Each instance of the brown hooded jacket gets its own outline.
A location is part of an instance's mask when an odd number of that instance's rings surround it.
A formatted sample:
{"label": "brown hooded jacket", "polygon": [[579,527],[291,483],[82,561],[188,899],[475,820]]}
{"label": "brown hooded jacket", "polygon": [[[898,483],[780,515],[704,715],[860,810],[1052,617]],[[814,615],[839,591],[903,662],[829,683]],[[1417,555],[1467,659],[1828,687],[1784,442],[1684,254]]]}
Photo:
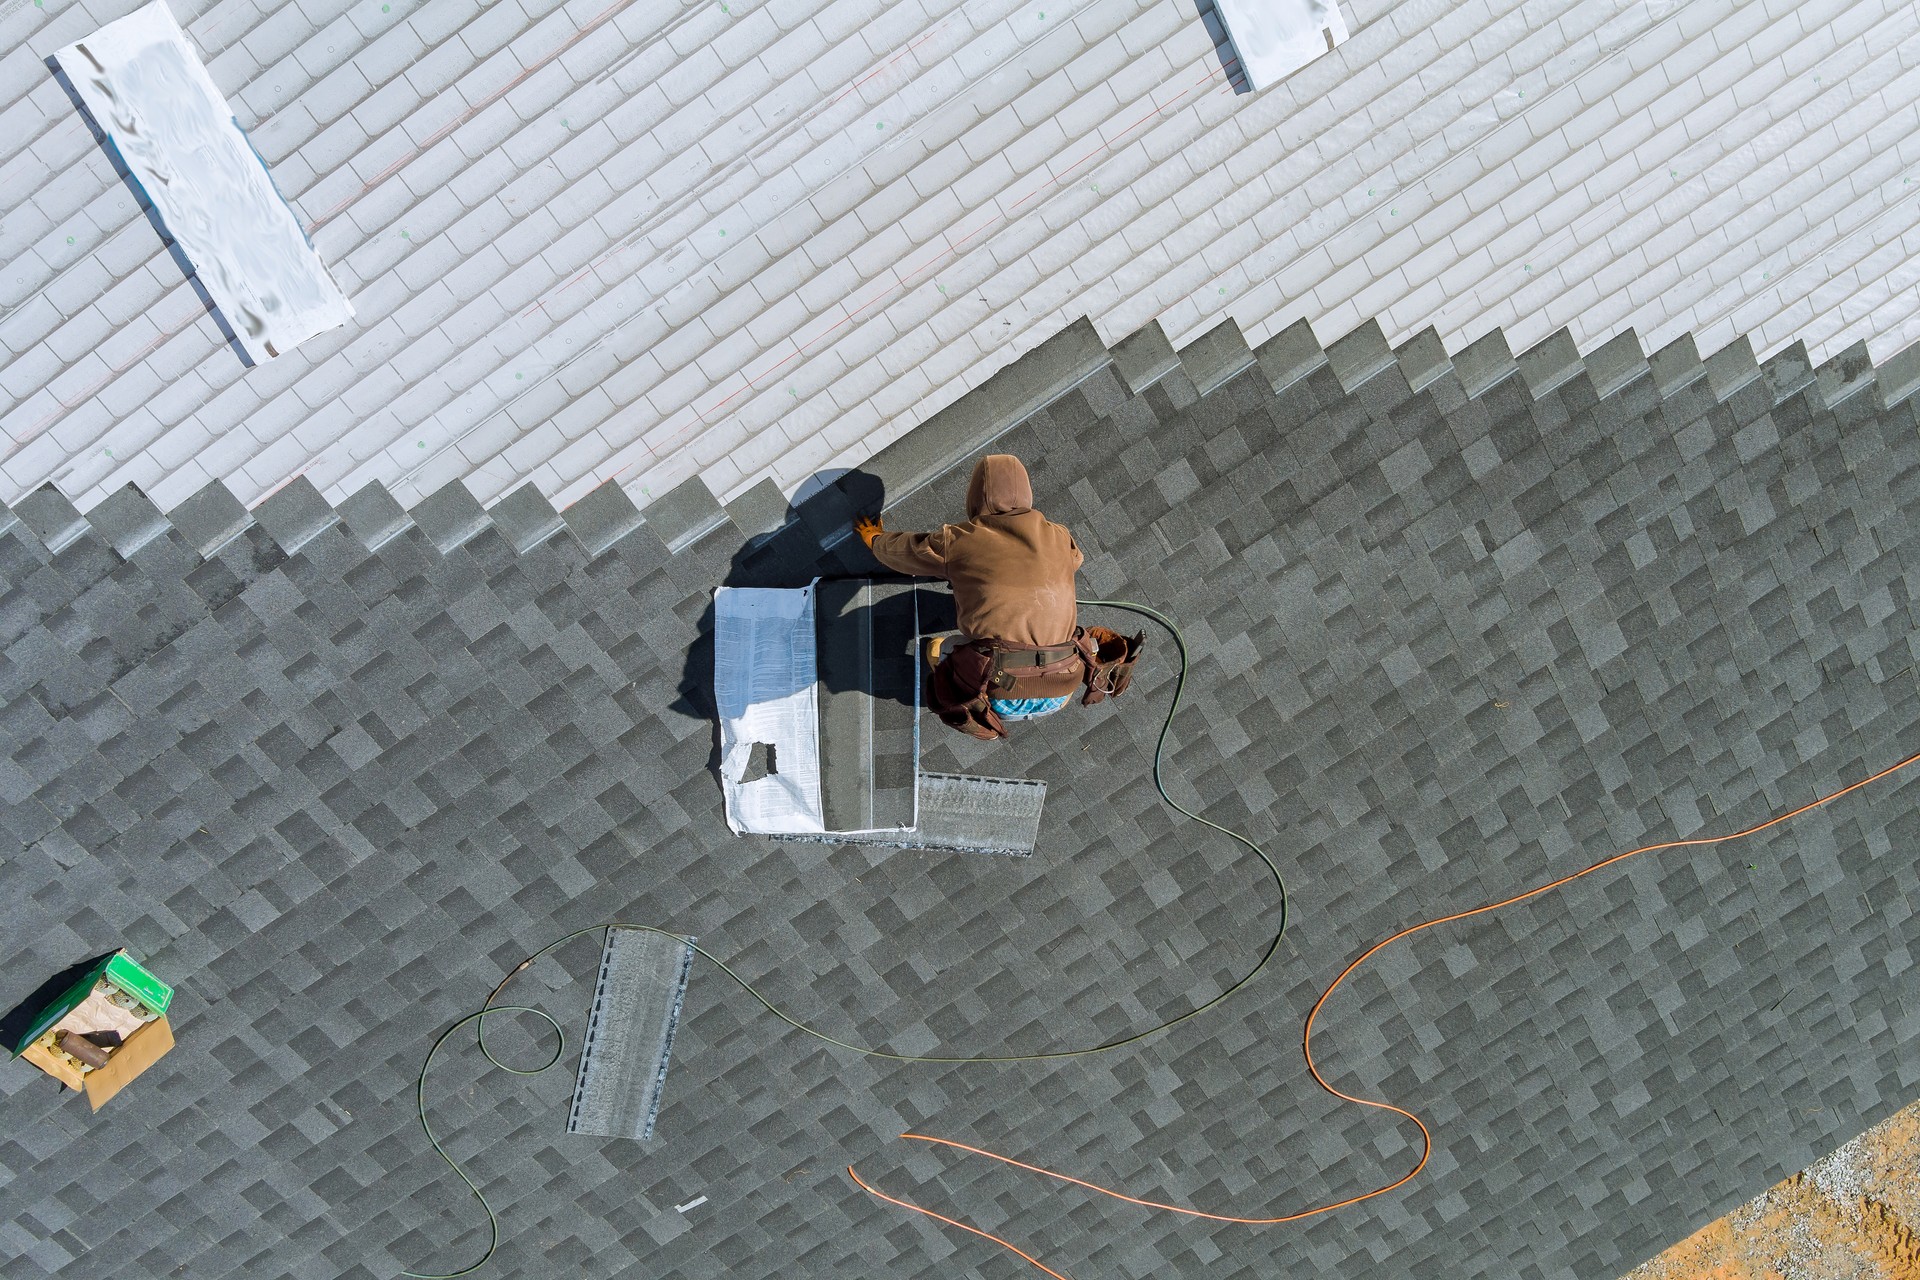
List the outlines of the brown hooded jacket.
{"label": "brown hooded jacket", "polygon": [[968,521],[929,533],[882,532],[872,541],[872,552],[884,565],[904,574],[944,578],[951,583],[959,630],[969,638],[998,640],[1016,644],[1050,646],[1071,642],[1077,622],[1074,576],[1084,558],[1070,532],[1032,508],[1032,485],[1024,465],[1010,454],[984,457],[972,473],[967,498]]}

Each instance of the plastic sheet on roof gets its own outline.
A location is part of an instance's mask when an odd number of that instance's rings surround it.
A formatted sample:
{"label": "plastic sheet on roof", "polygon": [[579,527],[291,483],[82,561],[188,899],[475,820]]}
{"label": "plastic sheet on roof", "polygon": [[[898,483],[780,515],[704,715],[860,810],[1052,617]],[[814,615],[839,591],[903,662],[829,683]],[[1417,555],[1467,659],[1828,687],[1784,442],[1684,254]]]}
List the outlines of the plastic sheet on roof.
{"label": "plastic sheet on roof", "polygon": [[818,733],[813,586],[797,589],[720,587],[715,593],[715,695],[720,724],[721,769],[729,826],[738,833],[817,833],[823,830]]}
{"label": "plastic sheet on roof", "polygon": [[1257,89],[1269,87],[1330,51],[1348,38],[1349,32],[1336,0],[1216,0],[1249,81]]}
{"label": "plastic sheet on roof", "polygon": [[249,357],[256,362],[290,350],[301,341],[348,322],[354,310],[318,256],[183,31],[162,0],[157,1],[56,52],[55,59],[98,126],[108,136]]}

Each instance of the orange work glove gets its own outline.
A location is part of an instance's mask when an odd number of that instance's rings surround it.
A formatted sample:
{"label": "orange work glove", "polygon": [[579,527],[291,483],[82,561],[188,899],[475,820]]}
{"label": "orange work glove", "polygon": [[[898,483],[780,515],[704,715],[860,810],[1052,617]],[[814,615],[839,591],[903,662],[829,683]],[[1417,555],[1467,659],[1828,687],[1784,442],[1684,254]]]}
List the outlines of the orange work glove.
{"label": "orange work glove", "polygon": [[878,516],[857,516],[852,528],[870,550],[877,536],[884,532],[883,524]]}

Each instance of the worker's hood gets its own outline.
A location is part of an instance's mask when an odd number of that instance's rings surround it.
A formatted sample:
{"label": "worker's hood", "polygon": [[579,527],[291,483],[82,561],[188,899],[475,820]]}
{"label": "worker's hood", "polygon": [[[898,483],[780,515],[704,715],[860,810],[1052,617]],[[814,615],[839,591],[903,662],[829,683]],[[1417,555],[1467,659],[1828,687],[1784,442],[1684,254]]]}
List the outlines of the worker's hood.
{"label": "worker's hood", "polygon": [[1026,468],[1016,456],[997,454],[985,457],[976,465],[970,480],[967,498],[967,510],[970,521],[991,515],[1017,514],[1031,509],[1033,500],[1032,486]]}

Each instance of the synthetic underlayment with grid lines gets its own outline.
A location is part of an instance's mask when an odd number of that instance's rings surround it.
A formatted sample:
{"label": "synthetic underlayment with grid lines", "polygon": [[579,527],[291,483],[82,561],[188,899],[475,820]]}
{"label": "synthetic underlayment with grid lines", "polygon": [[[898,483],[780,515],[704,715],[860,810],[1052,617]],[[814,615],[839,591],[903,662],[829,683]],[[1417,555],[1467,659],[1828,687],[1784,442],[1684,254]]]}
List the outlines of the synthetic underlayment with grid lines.
{"label": "synthetic underlayment with grid lines", "polygon": [[[879,1186],[1011,1238],[1075,1279],[1615,1275],[1889,1113],[1920,1086],[1915,782],[1896,778],[1745,844],[1648,855],[1538,902],[1420,936],[1356,975],[1327,1011],[1317,1051],[1335,1082],[1418,1109],[1438,1134],[1429,1170],[1396,1194],[1304,1224],[1255,1230],[1156,1215],[894,1140],[907,1127],[981,1143],[1138,1193],[1247,1214],[1284,1213],[1396,1178],[1414,1157],[1408,1127],[1321,1094],[1300,1062],[1300,1022],[1320,988],[1363,946],[1410,921],[1491,899],[1637,843],[1753,823],[1920,750],[1912,598],[1920,570],[1920,438],[1911,404],[1886,413],[1871,388],[1828,412],[1811,386],[1776,405],[1765,378],[1717,403],[1703,378],[1661,402],[1647,377],[1597,405],[1585,374],[1536,402],[1520,377],[1467,400],[1450,374],[1416,397],[1393,366],[1348,395],[1326,367],[1275,397],[1252,371],[1195,403],[1181,372],[1134,400],[1105,371],[994,446],[1030,460],[1038,499],[1086,548],[1085,593],[1145,600],[1183,621],[1197,658],[1167,770],[1176,797],[1263,840],[1289,874],[1295,920],[1273,970],[1240,1000],[1123,1054],[1043,1065],[926,1067],[866,1061],[797,1036],[697,964],[652,1144],[565,1136],[572,1061],[525,1081],[454,1050],[429,1096],[436,1125],[502,1215],[494,1277],[1019,1277],[1018,1259],[867,1198],[843,1174],[849,1160]],[[52,560],[18,525],[0,537],[5,827],[19,846],[0,863],[0,1005],[72,961],[124,943],[175,984],[176,1049],[97,1116],[24,1064],[0,1065],[0,1271],[14,1275],[374,1278],[465,1265],[486,1240],[476,1206],[417,1131],[413,1079],[432,1036],[559,932],[619,917],[695,934],[780,1003],[835,1034],[909,1052],[1034,1051],[1097,1040],[1183,1011],[1249,966],[1274,927],[1274,894],[1254,860],[1160,805],[1147,766],[1174,672],[1160,637],[1126,698],[1019,727],[1008,745],[930,739],[926,768],[1045,779],[1041,845],[1030,860],[793,845],[728,835],[714,778],[696,643],[713,586],[731,571],[800,580],[813,562],[745,557],[723,532],[670,559],[644,528],[592,562],[564,537],[517,557],[492,530],[444,558],[411,530],[371,555],[334,528],[288,559],[255,528],[203,564],[171,531],[122,564],[89,534]],[[517,977],[507,996],[548,1007],[578,1041],[600,951],[593,935]],[[888,514],[905,529],[960,510],[965,464]],[[516,1064],[545,1057],[534,1028],[500,1028],[494,1052]]]}

